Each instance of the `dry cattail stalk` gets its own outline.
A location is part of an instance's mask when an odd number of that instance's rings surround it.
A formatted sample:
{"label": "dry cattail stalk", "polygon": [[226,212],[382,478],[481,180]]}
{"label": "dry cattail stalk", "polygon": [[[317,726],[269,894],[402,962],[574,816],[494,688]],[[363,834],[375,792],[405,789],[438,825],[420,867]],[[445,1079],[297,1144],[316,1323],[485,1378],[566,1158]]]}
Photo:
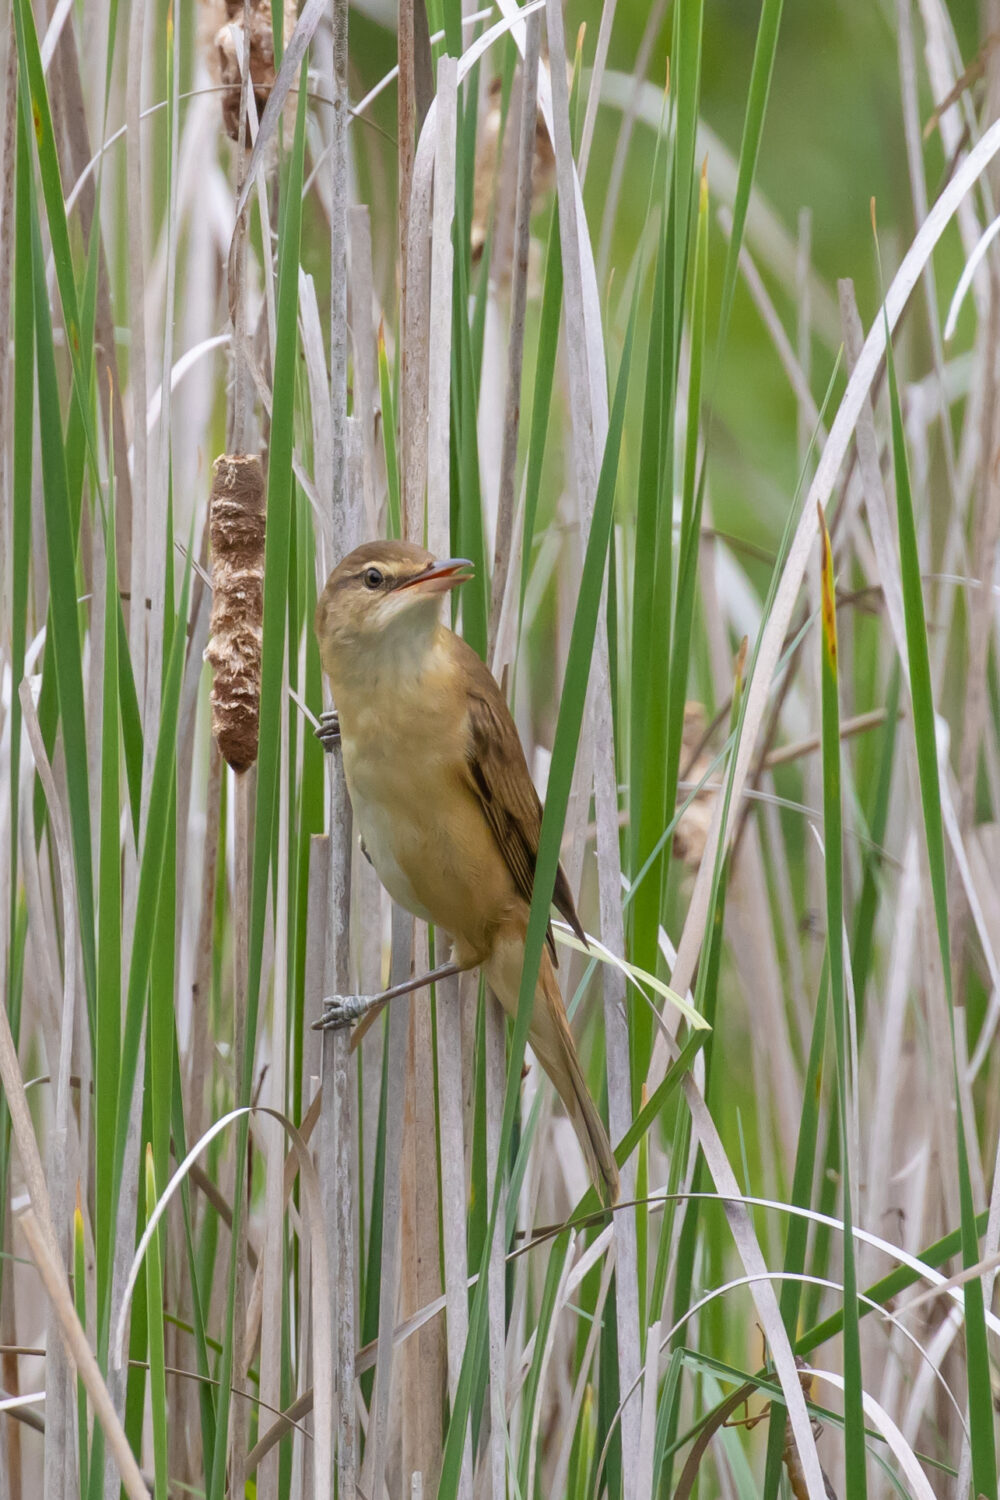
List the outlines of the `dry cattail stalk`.
{"label": "dry cattail stalk", "polygon": [[212,690],[213,734],[223,757],[236,772],[246,771],[256,760],[258,748],[265,532],[265,490],[261,460],[255,455],[233,454],[219,456],[214,465],[210,510],[213,598],[209,643],[204,655],[215,673]]}
{"label": "dry cattail stalk", "polygon": [[[696,871],[702,859],[713,814],[715,792],[706,789],[699,792],[682,816],[674,833],[672,848],[673,856],[682,861],[691,872]],[[685,704],[682,734],[681,765],[685,768],[685,781],[696,783],[704,776],[710,763],[710,755],[706,753],[705,745],[707,721],[704,706],[696,701],[689,701]],[[682,803],[688,795],[688,791],[678,791],[678,803]]]}
{"label": "dry cattail stalk", "polygon": [[[224,0],[224,6],[213,7],[223,19],[214,35],[214,48],[220,82],[227,87],[222,96],[223,122],[228,135],[238,141],[241,97],[241,58],[243,50],[244,0]],[[263,111],[275,78],[274,43],[270,0],[249,0],[249,64],[258,118]],[[294,0],[285,0],[283,10],[285,42],[290,36],[296,20]],[[248,126],[246,144],[251,144]]]}
{"label": "dry cattail stalk", "polygon": [[[497,191],[498,151],[502,109],[502,81],[498,75],[489,85],[486,107],[478,132],[474,179],[474,204],[470,238],[473,263],[478,263],[486,244],[492,200]],[[533,210],[537,209],[555,182],[555,157],[540,108],[537,117],[532,175]],[[508,214],[509,223],[501,227],[506,237],[497,257],[497,273],[502,280],[509,279],[513,246],[513,216]],[[517,124],[508,120],[504,150],[510,151],[513,170],[513,185],[516,181]]]}

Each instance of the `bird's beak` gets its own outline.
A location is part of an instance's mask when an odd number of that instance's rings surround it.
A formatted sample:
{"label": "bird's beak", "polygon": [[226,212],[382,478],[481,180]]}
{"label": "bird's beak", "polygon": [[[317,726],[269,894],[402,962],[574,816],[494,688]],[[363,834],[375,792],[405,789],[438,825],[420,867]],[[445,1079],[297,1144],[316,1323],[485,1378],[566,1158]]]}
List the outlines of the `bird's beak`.
{"label": "bird's beak", "polygon": [[473,564],[468,560],[456,558],[449,558],[436,561],[420,573],[398,584],[396,590],[417,589],[423,594],[444,593],[469,580],[473,572]]}

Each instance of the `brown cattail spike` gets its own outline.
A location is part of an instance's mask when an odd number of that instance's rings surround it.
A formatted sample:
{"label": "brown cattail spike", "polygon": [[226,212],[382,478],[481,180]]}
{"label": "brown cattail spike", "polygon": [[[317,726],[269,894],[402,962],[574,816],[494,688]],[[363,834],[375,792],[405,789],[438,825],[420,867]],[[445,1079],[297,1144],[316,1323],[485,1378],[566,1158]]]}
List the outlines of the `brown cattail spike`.
{"label": "brown cattail spike", "polygon": [[219,456],[214,465],[210,509],[213,598],[209,643],[204,655],[214,671],[212,693],[213,733],[223,758],[237,773],[247,770],[257,758],[258,746],[265,538],[265,492],[262,465],[257,455],[232,454]]}
{"label": "brown cattail spike", "polygon": [[[227,86],[222,94],[222,110],[223,122],[228,135],[238,142],[242,83],[240,60],[244,45],[244,0],[225,0],[225,22],[214,37],[220,83]],[[275,79],[275,57],[272,27],[272,9],[270,0],[249,0],[249,57],[250,75],[258,117],[262,114]],[[295,24],[296,14],[293,0],[285,0],[283,11],[284,38],[287,43]],[[245,144],[251,145],[249,125]]]}

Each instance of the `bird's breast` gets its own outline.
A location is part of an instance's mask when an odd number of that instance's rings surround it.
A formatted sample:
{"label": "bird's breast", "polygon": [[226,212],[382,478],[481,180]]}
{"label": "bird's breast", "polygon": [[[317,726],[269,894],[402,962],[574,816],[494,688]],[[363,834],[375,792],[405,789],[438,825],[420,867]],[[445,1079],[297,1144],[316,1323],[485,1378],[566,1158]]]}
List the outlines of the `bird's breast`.
{"label": "bird's breast", "polygon": [[466,725],[464,711],[441,711],[439,695],[429,690],[412,701],[356,703],[345,710],[338,701],[345,772],[358,831],[379,878],[394,900],[418,917],[437,924],[469,950],[482,951],[488,930],[505,912],[513,897],[512,880],[469,782],[465,765]]}

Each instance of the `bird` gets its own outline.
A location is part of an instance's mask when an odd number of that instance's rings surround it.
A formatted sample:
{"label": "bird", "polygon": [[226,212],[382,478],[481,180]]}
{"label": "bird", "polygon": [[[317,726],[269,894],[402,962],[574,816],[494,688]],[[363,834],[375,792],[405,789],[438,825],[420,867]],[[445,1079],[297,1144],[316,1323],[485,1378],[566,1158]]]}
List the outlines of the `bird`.
{"label": "bird", "polygon": [[[348,1024],[376,1004],[444,976],[478,967],[509,1017],[516,1017],[543,811],[513,719],[497,681],[475,651],[439,619],[445,596],[472,576],[472,565],[462,558],[439,559],[416,543],[378,539],[353,549],[331,573],[316,605],[315,628],[322,665],[329,679],[335,708],[316,731],[328,746],[339,736],[344,774],[363,851],[389,894],[400,906],[444,932],[452,943],[450,964],[374,997],[333,997],[319,1026]],[[556,975],[555,947],[550,923],[536,983],[529,1033],[532,1049],[560,1096],[576,1132],[593,1181],[605,1201],[614,1204],[619,1192],[618,1171],[608,1136],[581,1067]],[[587,943],[567,877],[559,865],[552,901],[578,938]]]}

